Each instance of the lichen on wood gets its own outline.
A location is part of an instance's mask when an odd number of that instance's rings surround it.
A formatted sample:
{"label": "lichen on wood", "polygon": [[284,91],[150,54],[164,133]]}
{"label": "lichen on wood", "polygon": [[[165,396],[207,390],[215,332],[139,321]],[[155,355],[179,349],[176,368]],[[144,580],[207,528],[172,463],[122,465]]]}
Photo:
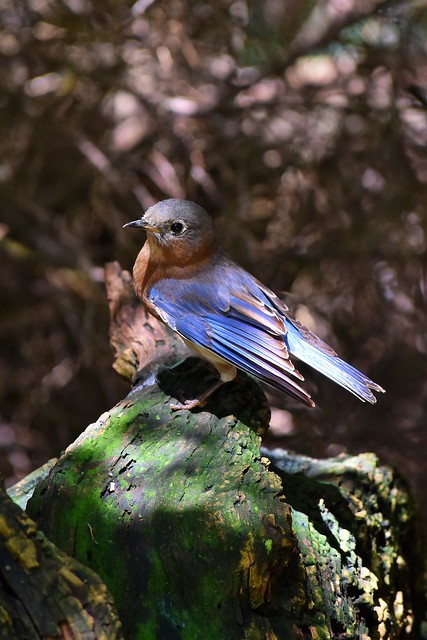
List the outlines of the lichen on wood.
{"label": "lichen on wood", "polygon": [[[310,578],[307,582],[307,594],[315,609],[323,612],[332,621],[332,630],[335,635],[346,633],[352,638],[394,638],[407,637],[414,630],[414,613],[411,590],[418,583],[421,594],[422,556],[416,544],[417,537],[416,516],[413,503],[405,485],[397,473],[389,467],[381,464],[374,454],[344,455],[329,459],[318,460],[278,450],[268,452],[274,470],[281,476],[287,502],[292,508],[293,530],[297,537],[300,556]],[[376,620],[375,635],[369,622],[373,615]]]}

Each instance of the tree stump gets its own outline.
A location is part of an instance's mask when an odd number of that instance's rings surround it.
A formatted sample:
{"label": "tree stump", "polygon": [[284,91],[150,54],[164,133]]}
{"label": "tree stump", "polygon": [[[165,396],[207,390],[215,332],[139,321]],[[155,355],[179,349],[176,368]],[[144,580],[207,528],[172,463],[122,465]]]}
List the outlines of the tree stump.
{"label": "tree stump", "polygon": [[192,397],[207,386],[209,369],[197,359],[187,360],[173,371],[159,372],[159,365],[186,353],[184,347],[135,302],[130,292],[130,277],[113,264],[107,270],[116,369],[134,380],[134,387],[126,399],[98,419],[66,450],[48,476],[37,488],[27,507],[47,536],[66,552],[98,572],[113,594],[127,640],[328,639],[386,639],[417,637],[420,621],[414,618],[420,587],[415,578],[420,576],[412,504],[404,485],[390,468],[380,466],[374,455],[344,456],[329,460],[315,460],[282,452],[260,452],[261,438],[268,426],[269,410],[259,386],[244,375],[221,388],[202,410],[171,412],[169,405],[172,398]]}

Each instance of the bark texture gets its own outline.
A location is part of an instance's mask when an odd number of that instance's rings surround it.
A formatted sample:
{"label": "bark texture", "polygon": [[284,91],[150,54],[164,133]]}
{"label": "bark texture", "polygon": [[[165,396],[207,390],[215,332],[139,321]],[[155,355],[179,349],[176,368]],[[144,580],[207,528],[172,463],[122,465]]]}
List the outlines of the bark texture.
{"label": "bark texture", "polygon": [[146,380],[161,367],[166,367],[173,364],[192,353],[185,345],[181,339],[149,314],[136,298],[133,289],[131,276],[128,271],[123,271],[117,262],[107,263],[105,270],[105,276],[110,316],[110,342],[115,355],[113,367],[119,375],[135,383],[139,379]]}
{"label": "bark texture", "polygon": [[[112,593],[128,640],[144,639],[333,638],[407,638],[413,624],[411,573],[415,569],[407,544],[413,515],[406,490],[389,468],[381,467],[373,454],[319,461],[278,453],[274,454],[274,473],[267,458],[260,455],[260,435],[268,423],[257,386],[243,377],[220,392],[214,404],[197,413],[174,413],[168,408],[170,397],[155,385],[135,388],[128,398],[98,420],[62,456],[46,481],[39,485],[27,508],[50,539],[101,575]],[[197,385],[201,371],[186,375],[190,389]]]}
{"label": "bark texture", "polygon": [[41,534],[36,525],[7,495],[4,489],[0,489],[0,640],[122,640],[121,626],[114,608],[111,596],[99,577],[91,570],[58,549]]}

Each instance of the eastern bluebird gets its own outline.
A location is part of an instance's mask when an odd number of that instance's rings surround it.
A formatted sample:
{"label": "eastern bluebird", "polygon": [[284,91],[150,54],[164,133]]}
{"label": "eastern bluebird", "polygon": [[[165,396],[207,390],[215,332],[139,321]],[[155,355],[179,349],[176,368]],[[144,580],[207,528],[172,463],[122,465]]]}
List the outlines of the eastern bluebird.
{"label": "eastern bluebird", "polygon": [[137,295],[150,312],[179,334],[197,353],[212,363],[219,372],[219,380],[201,396],[179,405],[171,405],[172,409],[190,409],[200,405],[222,384],[234,379],[238,368],[311,407],[315,406],[311,396],[293,379],[304,380],[290,359],[290,354],[319,371],[364,401],[375,403],[376,399],[371,390],[384,392],[380,386],[338,357],[332,349],[294,317],[286,305],[269,289],[230,259],[219,247],[211,218],[200,206],[185,200],[169,199],[160,202],[149,208],[143,217],[124,226],[142,227],[147,233],[147,240],[137,258],[133,270],[134,287]]}

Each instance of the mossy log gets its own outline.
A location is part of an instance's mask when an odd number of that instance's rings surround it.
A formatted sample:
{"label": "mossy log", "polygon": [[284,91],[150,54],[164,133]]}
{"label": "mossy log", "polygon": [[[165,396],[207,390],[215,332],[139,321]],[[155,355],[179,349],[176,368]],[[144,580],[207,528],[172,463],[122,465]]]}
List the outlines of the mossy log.
{"label": "mossy log", "polygon": [[[260,451],[261,438],[268,426],[269,410],[259,386],[243,375],[220,389],[202,410],[173,413],[169,406],[172,397],[181,400],[207,387],[209,372],[197,359],[186,361],[174,370],[155,374],[162,360],[168,361],[183,348],[130,300],[128,275],[112,264],[109,277],[113,343],[116,347],[116,368],[136,382],[129,396],[87,429],[65,452],[47,477],[37,487],[27,510],[56,545],[96,571],[105,581],[113,595],[127,640],[341,639],[408,638],[420,631],[414,618],[416,579],[420,572],[415,551],[412,504],[404,485],[390,468],[381,466],[374,455],[344,456],[329,460],[314,460],[281,452],[270,452],[271,463]],[[145,365],[144,373],[139,366],[142,351]]]}
{"label": "mossy log", "polygon": [[[128,639],[340,638],[401,638],[410,630],[413,621],[410,584],[411,562],[406,546],[412,515],[407,493],[390,469],[381,467],[373,454],[319,461],[310,460],[281,453],[274,462],[275,474],[266,458],[260,454],[260,435],[267,423],[258,388],[244,377],[220,392],[212,405],[197,413],[172,413],[169,408],[170,397],[155,385],[135,388],[129,397],[99,419],[62,456],[46,481],[39,485],[27,509],[52,541],[83,563],[93,568],[105,581],[113,595]],[[187,372],[186,381],[193,389],[201,379],[200,372]]]}
{"label": "mossy log", "polygon": [[8,495],[13,501],[17,505],[22,509],[25,510],[29,499],[31,498],[38,483],[45,479],[48,475],[50,471],[57,461],[57,457],[47,461],[46,463],[29,474],[6,491]]}
{"label": "mossy log", "polygon": [[0,486],[0,640],[122,640],[121,626],[114,608],[112,598],[104,584],[94,572],[57,548],[39,531],[34,521],[13,502]]}

